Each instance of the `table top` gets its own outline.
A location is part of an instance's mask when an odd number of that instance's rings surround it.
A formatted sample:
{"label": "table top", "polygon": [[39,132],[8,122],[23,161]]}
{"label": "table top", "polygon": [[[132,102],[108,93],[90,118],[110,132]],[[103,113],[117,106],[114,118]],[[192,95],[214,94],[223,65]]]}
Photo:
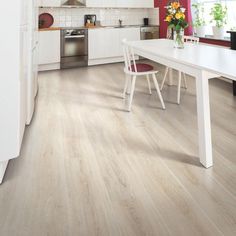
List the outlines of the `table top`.
{"label": "table top", "polygon": [[188,65],[195,68],[212,72],[231,79],[236,81],[236,50],[231,50],[227,48],[210,45],[202,44],[201,43],[197,44],[185,43],[184,49],[180,49],[174,48],[174,44],[172,40],[164,39],[153,39],[155,40],[132,41],[128,42],[128,44],[137,50],[142,51],[149,54],[167,59],[171,61],[176,62],[183,64]]}

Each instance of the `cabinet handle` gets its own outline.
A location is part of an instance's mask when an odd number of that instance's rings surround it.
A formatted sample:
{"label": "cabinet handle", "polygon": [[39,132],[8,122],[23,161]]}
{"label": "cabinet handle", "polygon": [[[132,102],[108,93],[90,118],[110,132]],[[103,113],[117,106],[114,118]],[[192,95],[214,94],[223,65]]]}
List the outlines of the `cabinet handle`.
{"label": "cabinet handle", "polygon": [[76,36],[65,36],[66,39],[75,38],[85,38],[85,36],[83,35],[78,35]]}

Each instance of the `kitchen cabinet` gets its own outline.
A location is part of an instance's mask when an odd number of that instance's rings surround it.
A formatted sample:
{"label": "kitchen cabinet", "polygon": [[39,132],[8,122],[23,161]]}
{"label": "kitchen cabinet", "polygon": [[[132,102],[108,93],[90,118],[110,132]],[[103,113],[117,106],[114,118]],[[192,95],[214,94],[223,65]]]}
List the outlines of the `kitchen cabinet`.
{"label": "kitchen cabinet", "polygon": [[154,8],[154,0],[87,0],[86,2],[86,6],[89,7],[102,7],[127,8]]}
{"label": "kitchen cabinet", "polygon": [[86,6],[89,7],[102,7],[100,8],[105,7],[116,7],[117,5],[117,0],[87,0],[86,2]]}
{"label": "kitchen cabinet", "polygon": [[60,67],[60,30],[54,30],[52,31],[40,31],[39,34],[39,70],[42,71],[42,70],[59,69]]}
{"label": "kitchen cabinet", "polygon": [[61,0],[40,0],[38,1],[39,5],[39,6],[44,7],[60,7],[61,5]]}
{"label": "kitchen cabinet", "polygon": [[119,40],[120,38],[119,45],[119,56],[123,56],[123,51],[122,40],[125,39],[128,41],[135,41],[140,40],[140,28],[138,27],[134,28],[124,28],[120,29],[120,36]]}
{"label": "kitchen cabinet", "polygon": [[100,29],[89,30],[89,59],[93,59],[106,58],[119,56],[118,55],[119,48],[117,46],[119,42],[119,29],[115,29],[104,28]]}
{"label": "kitchen cabinet", "polygon": [[122,41],[124,38],[128,40],[140,40],[140,28],[138,27],[132,27],[128,28],[108,28],[94,29],[90,29],[88,34],[89,36],[89,65],[96,64],[103,64],[111,62],[123,61],[123,56]]}

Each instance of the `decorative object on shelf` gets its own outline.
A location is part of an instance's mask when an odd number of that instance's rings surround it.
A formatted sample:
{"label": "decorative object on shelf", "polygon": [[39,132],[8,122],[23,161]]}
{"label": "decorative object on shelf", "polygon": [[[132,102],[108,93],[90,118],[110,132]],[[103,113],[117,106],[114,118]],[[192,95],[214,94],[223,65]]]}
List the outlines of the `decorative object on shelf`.
{"label": "decorative object on shelf", "polygon": [[182,7],[179,1],[172,1],[165,7],[166,9],[166,16],[165,20],[167,23],[169,28],[174,30],[174,47],[179,48],[184,48],[184,29],[188,27],[188,22],[184,19],[186,18],[185,13],[185,11],[186,9]]}
{"label": "decorative object on shelf", "polygon": [[96,15],[84,15],[84,23],[86,27],[91,27],[96,26],[96,23],[97,19]]}
{"label": "decorative object on shelf", "polygon": [[227,21],[226,22],[227,14],[227,7],[223,5],[221,4],[223,3],[215,3],[211,9],[210,16],[211,14],[212,18],[211,23],[215,23],[214,27],[213,25],[212,27],[214,38],[223,39],[224,37],[225,31],[224,26],[226,25]]}
{"label": "decorative object on shelf", "polygon": [[195,15],[193,23],[194,30],[197,36],[201,37],[205,37],[206,33],[206,22],[204,18],[205,11],[204,4],[205,3],[193,3],[192,6],[194,10],[194,15]]}
{"label": "decorative object on shelf", "polygon": [[43,13],[39,15],[39,27],[40,29],[49,28],[53,25],[54,21],[54,19],[52,15],[48,13]]}

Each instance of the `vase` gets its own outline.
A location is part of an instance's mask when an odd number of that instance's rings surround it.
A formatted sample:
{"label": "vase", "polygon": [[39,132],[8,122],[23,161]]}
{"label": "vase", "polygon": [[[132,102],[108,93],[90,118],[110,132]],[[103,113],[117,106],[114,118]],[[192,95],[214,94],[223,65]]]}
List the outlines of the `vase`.
{"label": "vase", "polygon": [[174,30],[174,47],[177,48],[181,49],[184,48],[184,29],[180,29],[182,30]]}
{"label": "vase", "polygon": [[206,26],[200,26],[195,28],[196,34],[198,37],[205,37],[206,33]]}
{"label": "vase", "polygon": [[212,27],[213,33],[213,35],[215,39],[224,39],[225,30],[224,27],[220,27],[214,26]]}

